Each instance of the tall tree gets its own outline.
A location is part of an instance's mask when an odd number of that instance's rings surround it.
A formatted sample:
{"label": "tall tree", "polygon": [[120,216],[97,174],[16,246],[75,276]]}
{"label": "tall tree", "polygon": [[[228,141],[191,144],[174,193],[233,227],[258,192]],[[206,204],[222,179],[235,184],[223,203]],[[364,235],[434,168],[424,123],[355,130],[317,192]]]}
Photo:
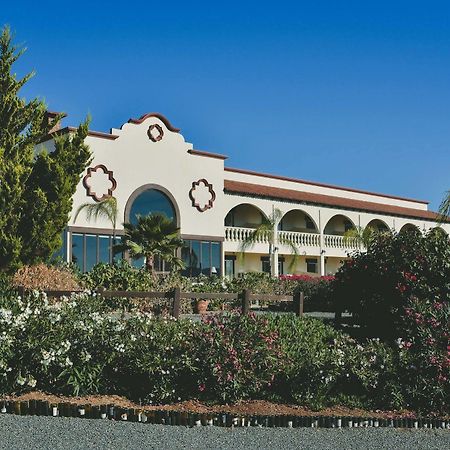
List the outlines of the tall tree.
{"label": "tall tree", "polygon": [[175,223],[164,214],[158,213],[154,213],[144,216],[137,216],[137,224],[127,223],[123,223],[125,235],[121,237],[121,243],[114,246],[114,253],[128,251],[132,259],[145,258],[145,266],[148,271],[153,274],[155,259],[158,258],[169,263],[173,269],[184,267],[181,259],[176,256],[176,252],[183,244],[179,231]]}
{"label": "tall tree", "polygon": [[19,79],[12,70],[14,64],[26,50],[14,46],[9,28],[5,26],[0,37],[0,230],[0,271],[13,270],[23,263],[30,264],[48,259],[61,244],[61,233],[67,223],[72,206],[72,198],[80,177],[90,158],[90,152],[84,141],[88,131],[87,122],[81,125],[74,135],[67,135],[56,138],[53,151],[48,153],[43,149],[38,154],[36,146],[45,140],[63,115],[58,115],[49,121],[44,102],[38,98],[28,102],[19,96],[20,89],[34,76],[34,71]]}

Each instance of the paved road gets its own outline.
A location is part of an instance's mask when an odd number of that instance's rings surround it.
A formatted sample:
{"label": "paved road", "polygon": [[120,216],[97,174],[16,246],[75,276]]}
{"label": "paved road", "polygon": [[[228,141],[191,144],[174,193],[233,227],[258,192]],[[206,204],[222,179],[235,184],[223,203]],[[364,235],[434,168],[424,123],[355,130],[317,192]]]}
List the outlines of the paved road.
{"label": "paved road", "polygon": [[445,450],[450,448],[450,431],[446,430],[342,429],[322,429],[254,428],[240,428],[232,429],[213,427],[204,427],[190,428],[175,426],[154,425],[83,419],[0,415],[0,449],[54,449],[168,449],[172,450],[185,449],[234,449],[269,449],[273,450],[306,449],[386,449],[390,450],[405,449],[412,450],[427,449]]}

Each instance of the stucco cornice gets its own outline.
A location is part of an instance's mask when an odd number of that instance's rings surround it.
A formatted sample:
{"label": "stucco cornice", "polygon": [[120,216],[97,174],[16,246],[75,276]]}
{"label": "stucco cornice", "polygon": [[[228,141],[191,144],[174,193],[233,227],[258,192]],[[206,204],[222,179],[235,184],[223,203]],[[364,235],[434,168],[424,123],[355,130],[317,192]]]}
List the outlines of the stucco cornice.
{"label": "stucco cornice", "polygon": [[197,150],[192,149],[187,151],[189,152],[187,153],[198,156],[202,156],[212,158],[224,160],[228,158],[227,156],[220,154],[213,153]]}

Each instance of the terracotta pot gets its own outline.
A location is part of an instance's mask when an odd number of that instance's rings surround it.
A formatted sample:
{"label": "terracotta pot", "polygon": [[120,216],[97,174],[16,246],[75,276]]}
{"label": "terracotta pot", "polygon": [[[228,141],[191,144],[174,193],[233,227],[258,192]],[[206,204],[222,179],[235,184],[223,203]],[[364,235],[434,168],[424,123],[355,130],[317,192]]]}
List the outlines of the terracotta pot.
{"label": "terracotta pot", "polygon": [[210,300],[208,300],[198,299],[196,305],[196,312],[199,314],[206,314],[208,306],[210,302]]}

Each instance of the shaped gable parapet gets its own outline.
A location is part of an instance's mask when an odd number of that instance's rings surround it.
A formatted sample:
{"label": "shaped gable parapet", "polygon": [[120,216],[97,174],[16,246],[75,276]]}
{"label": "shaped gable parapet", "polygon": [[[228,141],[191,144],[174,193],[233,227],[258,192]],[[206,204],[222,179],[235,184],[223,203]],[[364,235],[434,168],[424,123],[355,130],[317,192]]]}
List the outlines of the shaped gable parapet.
{"label": "shaped gable parapet", "polygon": [[144,122],[145,120],[149,118],[154,117],[160,120],[166,127],[169,131],[176,132],[180,132],[180,129],[177,128],[173,126],[167,118],[161,114],[156,112],[153,112],[145,114],[144,115],[137,119],[133,118],[128,119],[128,123],[136,124],[140,124]]}

